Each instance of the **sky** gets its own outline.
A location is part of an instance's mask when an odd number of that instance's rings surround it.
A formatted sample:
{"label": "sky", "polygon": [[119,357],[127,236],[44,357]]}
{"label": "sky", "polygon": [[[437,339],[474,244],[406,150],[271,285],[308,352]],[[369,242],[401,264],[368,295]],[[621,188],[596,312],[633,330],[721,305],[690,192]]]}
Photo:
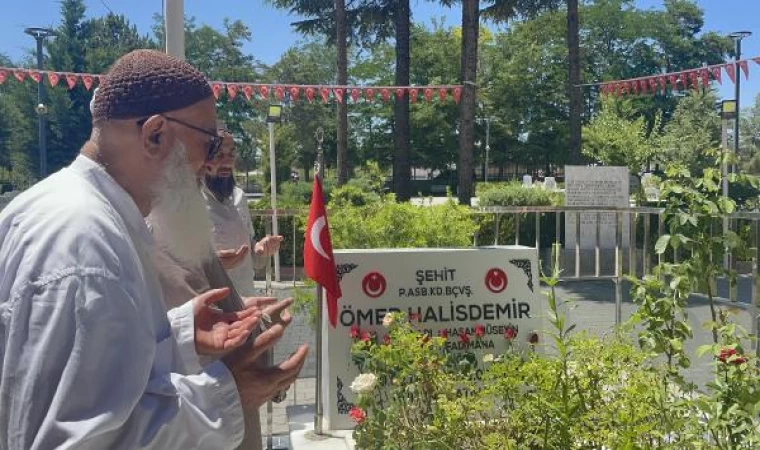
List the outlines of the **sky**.
{"label": "sky", "polygon": [[[277,61],[287,48],[298,42],[302,37],[293,31],[290,24],[299,18],[290,15],[285,11],[275,9],[263,0],[185,0],[185,13],[189,16],[195,16],[197,22],[220,28],[224,17],[242,20],[252,31],[252,41],[243,49],[267,65]],[[60,0],[0,0],[0,52],[15,60],[22,57],[34,47],[34,40],[23,33],[24,27],[40,27],[55,26],[59,20]],[[742,56],[747,57],[760,56],[760,0],[699,0],[698,4],[705,10],[705,29],[727,34],[733,31],[744,30],[752,31],[754,35],[744,40],[742,46]],[[126,15],[141,33],[148,33],[153,22],[153,15],[162,11],[162,0],[86,0],[88,15],[101,16],[109,11]],[[432,18],[445,18],[445,23],[453,25],[461,23],[461,14],[458,8],[443,8],[436,2],[428,0],[411,0],[413,18],[415,22],[429,23]],[[750,62],[750,79],[742,81],[741,105],[750,106],[760,91],[760,65]],[[635,0],[638,6],[645,9],[662,7],[663,0]],[[729,82],[720,87],[719,94],[724,98],[734,98],[733,84]]]}

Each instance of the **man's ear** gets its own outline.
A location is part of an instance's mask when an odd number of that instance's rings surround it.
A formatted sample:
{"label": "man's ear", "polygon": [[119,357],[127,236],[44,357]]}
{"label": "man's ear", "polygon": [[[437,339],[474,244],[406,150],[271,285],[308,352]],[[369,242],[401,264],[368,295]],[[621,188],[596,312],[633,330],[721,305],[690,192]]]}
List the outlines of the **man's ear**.
{"label": "man's ear", "polygon": [[142,126],[141,133],[141,141],[145,150],[146,157],[151,158],[163,159],[170,151],[174,144],[175,135],[173,129],[169,126],[169,122],[163,117],[159,115],[154,115],[147,119]]}

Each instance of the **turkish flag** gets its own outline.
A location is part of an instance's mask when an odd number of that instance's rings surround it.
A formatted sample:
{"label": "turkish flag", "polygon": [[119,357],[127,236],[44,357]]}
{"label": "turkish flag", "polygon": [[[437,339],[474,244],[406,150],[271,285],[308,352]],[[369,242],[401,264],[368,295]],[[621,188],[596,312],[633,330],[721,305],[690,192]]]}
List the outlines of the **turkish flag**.
{"label": "turkish flag", "polygon": [[336,264],[334,259],[320,176],[315,175],[310,211],[305,234],[304,255],[304,267],[306,276],[315,281],[327,291],[327,298],[328,316],[330,323],[335,328],[337,324],[338,308],[337,303],[342,294],[337,274]]}

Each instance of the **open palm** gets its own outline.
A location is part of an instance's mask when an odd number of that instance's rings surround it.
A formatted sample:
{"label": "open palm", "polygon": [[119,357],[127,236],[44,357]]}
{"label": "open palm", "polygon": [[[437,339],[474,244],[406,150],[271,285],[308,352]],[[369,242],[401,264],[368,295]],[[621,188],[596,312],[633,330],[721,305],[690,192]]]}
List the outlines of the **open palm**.
{"label": "open palm", "polygon": [[262,313],[256,306],[248,306],[244,310],[236,312],[223,312],[211,306],[216,302],[226,298],[229,293],[229,288],[211,290],[193,299],[194,305],[194,312],[195,346],[198,354],[209,355],[218,355],[226,353],[244,344],[251,333],[258,323]]}

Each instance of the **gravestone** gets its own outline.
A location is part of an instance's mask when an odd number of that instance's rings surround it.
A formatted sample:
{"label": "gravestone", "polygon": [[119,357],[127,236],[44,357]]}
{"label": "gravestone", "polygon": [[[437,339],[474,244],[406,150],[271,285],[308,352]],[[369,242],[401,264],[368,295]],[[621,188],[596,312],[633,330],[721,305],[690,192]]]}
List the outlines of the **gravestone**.
{"label": "gravestone", "polygon": [[[574,207],[607,207],[626,208],[630,206],[629,190],[630,186],[629,173],[627,167],[607,167],[565,166],[565,206]],[[615,248],[617,224],[616,213],[602,213],[590,212],[580,214],[580,249],[595,249],[597,240],[597,221],[599,221],[599,244],[600,248],[608,249]],[[565,224],[565,245],[567,249],[575,248],[576,244],[578,214],[567,213]],[[627,213],[622,213],[623,224],[622,231],[623,246],[627,247],[629,243],[629,217]]]}
{"label": "gravestone", "polygon": [[530,175],[524,175],[522,179],[522,183],[523,187],[532,187],[533,181],[532,176]]}
{"label": "gravestone", "polygon": [[[522,246],[495,246],[465,249],[380,249],[335,251],[335,257],[343,296],[339,301],[337,327],[329,327],[326,314],[322,323],[324,360],[323,373],[324,428],[332,430],[350,429],[356,424],[347,416],[356,398],[349,386],[359,373],[350,355],[351,346],[356,339],[351,337],[352,326],[358,332],[377,332],[377,343],[383,344],[389,330],[382,325],[386,313],[398,311],[416,315],[412,322],[417,329],[429,335],[446,337],[446,348],[453,353],[473,352],[481,365],[484,354],[502,354],[511,345],[529,350],[529,336],[538,331],[539,342],[544,342],[543,307],[546,301],[540,293],[538,257],[535,249]],[[504,339],[508,329],[511,334],[513,340]]]}

